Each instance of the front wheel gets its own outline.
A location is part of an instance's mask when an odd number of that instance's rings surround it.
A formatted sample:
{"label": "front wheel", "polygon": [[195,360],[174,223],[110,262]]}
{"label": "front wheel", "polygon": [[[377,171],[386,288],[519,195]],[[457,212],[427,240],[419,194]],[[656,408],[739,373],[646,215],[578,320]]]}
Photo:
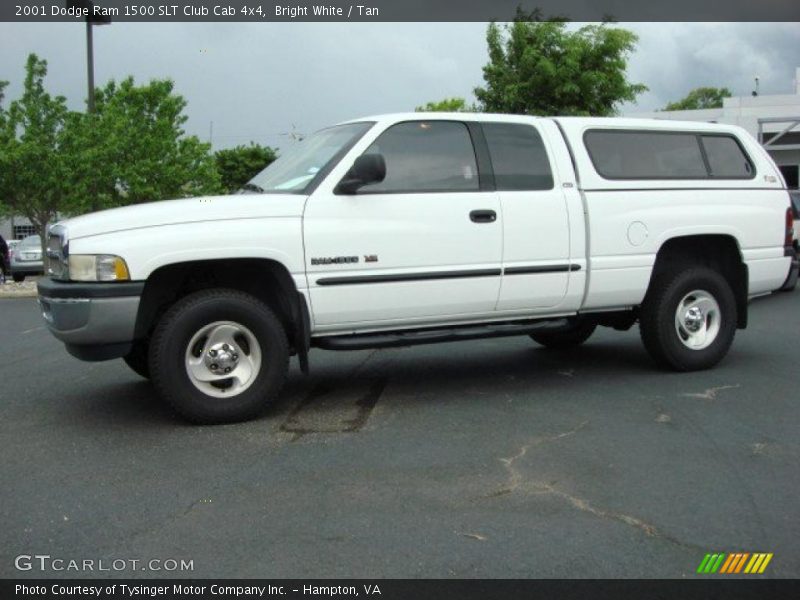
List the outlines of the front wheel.
{"label": "front wheel", "polygon": [[289,354],[286,332],[278,319],[268,306],[253,296],[231,289],[213,289],[194,293],[180,300],[169,309],[159,321],[150,344],[149,365],[152,380],[157,390],[181,416],[196,423],[216,423],[242,421],[257,416],[279,392],[287,373]]}
{"label": "front wheel", "polygon": [[734,338],[737,321],[737,309],[734,294],[728,282],[720,273],[705,267],[687,267],[682,270],[675,270],[659,276],[653,281],[642,305],[640,319],[640,333],[646,349],[658,363],[679,371],[688,371],[706,369],[716,365],[727,353]]}
{"label": "front wheel", "polygon": [[19,273],[13,273],[12,276],[14,282],[19,283],[24,282],[25,278],[26,278],[25,274]]}

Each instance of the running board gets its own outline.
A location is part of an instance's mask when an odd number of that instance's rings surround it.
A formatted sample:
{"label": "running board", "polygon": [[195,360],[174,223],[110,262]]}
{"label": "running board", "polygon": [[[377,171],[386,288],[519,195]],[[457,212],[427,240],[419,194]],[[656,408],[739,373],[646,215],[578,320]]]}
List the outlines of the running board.
{"label": "running board", "polygon": [[485,338],[524,335],[545,330],[557,330],[569,325],[568,319],[558,319],[492,324],[462,326],[439,329],[423,329],[385,333],[386,332],[312,338],[311,342],[312,346],[329,350],[354,350],[398,347]]}

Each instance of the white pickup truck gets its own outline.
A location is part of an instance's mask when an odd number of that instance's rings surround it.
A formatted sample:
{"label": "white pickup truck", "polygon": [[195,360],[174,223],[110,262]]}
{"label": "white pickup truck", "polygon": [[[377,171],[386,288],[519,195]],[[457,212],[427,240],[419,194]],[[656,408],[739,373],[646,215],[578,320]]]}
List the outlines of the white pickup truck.
{"label": "white pickup truck", "polygon": [[185,417],[198,423],[247,419],[259,413],[280,390],[293,354],[307,373],[309,348],[346,350],[451,341],[494,336],[527,335],[547,347],[566,347],[586,341],[598,325],[624,330],[639,322],[644,346],[658,363],[681,371],[712,367],[726,355],[737,328],[746,327],[748,298],[780,289],[793,267],[792,214],[785,183],[769,156],[746,131],[732,126],[652,120],[535,117],[483,114],[412,113],[364,118],[324,129],[295,145],[234,195],[185,199],[120,208],[74,218],[54,226],[48,241],[48,277],[39,282],[39,299],[47,326],[73,356],[86,360],[122,358]]}

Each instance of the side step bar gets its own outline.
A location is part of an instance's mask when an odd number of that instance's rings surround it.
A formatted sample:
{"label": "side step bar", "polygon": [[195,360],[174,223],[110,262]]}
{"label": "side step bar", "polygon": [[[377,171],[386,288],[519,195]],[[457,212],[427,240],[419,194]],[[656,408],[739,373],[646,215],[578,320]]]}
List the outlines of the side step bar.
{"label": "side step bar", "polygon": [[393,332],[385,332],[312,338],[311,342],[312,346],[329,350],[354,350],[399,347],[474,339],[523,335],[544,330],[557,330],[569,326],[567,318],[478,325],[472,325],[435,329],[423,329]]}

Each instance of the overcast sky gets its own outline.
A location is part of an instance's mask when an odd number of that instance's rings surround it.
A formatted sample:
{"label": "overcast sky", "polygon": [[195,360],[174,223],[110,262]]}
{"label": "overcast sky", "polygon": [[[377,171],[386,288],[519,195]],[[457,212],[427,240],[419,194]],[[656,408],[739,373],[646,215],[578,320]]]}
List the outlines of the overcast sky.
{"label": "overcast sky", "polygon": [[[473,98],[472,89],[483,82],[481,68],[487,61],[484,23],[290,23],[286,24],[148,23],[118,23],[95,28],[96,83],[132,75],[139,81],[169,77],[188,101],[188,131],[208,141],[212,120],[214,147],[225,147],[253,141],[279,147],[286,144],[293,126],[301,134],[338,121],[378,113],[412,110],[416,105],[450,96]],[[653,110],[684,96],[689,90],[700,85],[727,86],[737,95],[751,93],[755,74],[760,76],[762,94],[792,93],[795,67],[800,66],[800,23],[637,23],[620,25],[638,32],[640,41],[629,65],[630,81],[645,83],[651,90],[639,97],[638,104],[622,107],[627,112]],[[11,80],[6,101],[19,95],[26,55],[32,51],[49,61],[48,90],[65,95],[73,109],[83,109],[86,89],[85,26],[81,23],[33,24],[0,23],[0,80]]]}

